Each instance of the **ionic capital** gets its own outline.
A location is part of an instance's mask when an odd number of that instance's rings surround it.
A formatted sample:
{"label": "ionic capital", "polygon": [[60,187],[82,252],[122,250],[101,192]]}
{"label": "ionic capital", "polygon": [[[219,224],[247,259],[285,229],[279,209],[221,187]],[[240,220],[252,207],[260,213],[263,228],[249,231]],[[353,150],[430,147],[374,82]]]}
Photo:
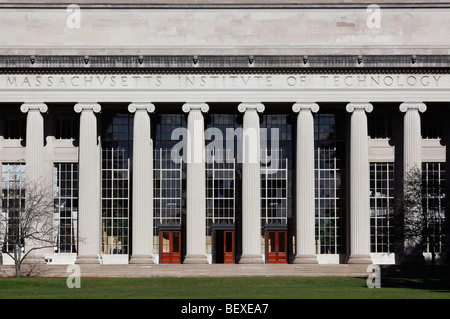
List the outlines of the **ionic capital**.
{"label": "ionic capital", "polygon": [[77,103],[74,107],[75,112],[80,113],[83,111],[93,111],[94,113],[98,113],[101,111],[101,107],[100,104],[96,103]]}
{"label": "ionic capital", "polygon": [[373,108],[373,105],[370,103],[348,103],[346,107],[346,111],[350,113],[354,112],[356,110],[362,110],[369,113],[372,112]]}
{"label": "ionic capital", "polygon": [[265,108],[264,104],[256,102],[252,103],[248,102],[243,102],[245,103],[240,103],[238,107],[239,112],[243,113],[247,111],[248,110],[256,110],[256,111],[261,113],[264,112]]}
{"label": "ionic capital", "polygon": [[20,108],[21,112],[26,113],[29,111],[39,111],[42,113],[44,113],[48,111],[48,106],[44,103],[23,103]]}
{"label": "ionic capital", "polygon": [[154,104],[150,103],[132,103],[128,106],[128,110],[130,113],[134,113],[138,111],[147,111],[148,113],[152,113],[155,111],[155,107]]}
{"label": "ionic capital", "polygon": [[317,103],[311,102],[297,102],[299,103],[295,103],[292,107],[292,110],[297,113],[303,110],[311,111],[315,113],[317,113],[319,110],[319,106]]}
{"label": "ionic capital", "polygon": [[426,111],[427,107],[425,103],[419,102],[405,102],[400,104],[399,108],[401,112],[406,112],[409,110],[417,110],[421,112],[422,113]]}
{"label": "ionic capital", "polygon": [[205,113],[209,111],[209,106],[208,104],[199,102],[200,103],[187,103],[183,104],[182,108],[183,112],[188,113],[193,110],[198,110]]}

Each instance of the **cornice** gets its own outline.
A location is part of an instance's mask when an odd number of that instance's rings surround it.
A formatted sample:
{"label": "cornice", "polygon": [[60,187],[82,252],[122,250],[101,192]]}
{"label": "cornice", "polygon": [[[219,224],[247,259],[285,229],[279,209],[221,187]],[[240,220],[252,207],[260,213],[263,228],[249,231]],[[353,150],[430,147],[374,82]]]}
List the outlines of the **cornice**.
{"label": "cornice", "polygon": [[[450,8],[450,2],[393,2],[389,3],[383,2],[357,2],[335,3],[295,3],[287,1],[286,3],[265,3],[262,1],[259,3],[241,3],[237,2],[221,3],[201,3],[197,2],[187,3],[179,3],[168,1],[165,3],[80,3],[78,4],[81,9],[90,9],[94,10],[109,9],[134,9],[138,10],[147,9],[165,9],[170,10],[203,9],[284,9],[292,10],[293,9],[311,10],[324,9],[335,10],[362,9],[366,9],[369,4],[377,5],[382,9],[445,9]],[[0,9],[65,9],[73,2],[64,2],[54,3],[47,1],[40,2],[16,3],[0,3]]]}
{"label": "cornice", "polygon": [[263,55],[253,56],[234,55],[226,56],[207,55],[203,56],[170,56],[98,55],[90,56],[8,55],[0,55],[0,73],[124,73],[210,73],[262,73],[266,72],[299,73],[435,73],[448,73],[450,69],[450,55],[325,55],[303,56],[298,55],[284,56]]}

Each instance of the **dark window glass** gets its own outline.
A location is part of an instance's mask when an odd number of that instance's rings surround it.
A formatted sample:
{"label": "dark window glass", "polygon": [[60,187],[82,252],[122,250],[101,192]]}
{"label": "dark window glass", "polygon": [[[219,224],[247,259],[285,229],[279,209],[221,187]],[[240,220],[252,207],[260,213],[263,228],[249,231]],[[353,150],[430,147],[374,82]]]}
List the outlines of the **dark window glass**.
{"label": "dark window glass", "polygon": [[446,199],[445,176],[445,163],[434,162],[436,163],[422,163],[422,207],[425,214],[426,221],[424,231],[424,251],[429,252],[445,252],[446,238],[446,218],[445,205]]}
{"label": "dark window glass", "polygon": [[344,127],[345,119],[341,114],[327,113],[317,113],[314,117],[315,155],[315,173],[316,181],[315,186],[316,208],[316,252],[323,254],[331,254],[342,253],[345,248],[345,187],[343,177],[345,174],[345,140]]}
{"label": "dark window glass", "polygon": [[4,121],[4,138],[7,139],[21,139],[25,140],[26,138],[26,115],[18,115],[16,116],[7,116]]}
{"label": "dark window glass", "polygon": [[374,115],[369,114],[368,117],[368,133],[371,138],[391,138],[392,136],[392,119],[390,116],[386,116]]}

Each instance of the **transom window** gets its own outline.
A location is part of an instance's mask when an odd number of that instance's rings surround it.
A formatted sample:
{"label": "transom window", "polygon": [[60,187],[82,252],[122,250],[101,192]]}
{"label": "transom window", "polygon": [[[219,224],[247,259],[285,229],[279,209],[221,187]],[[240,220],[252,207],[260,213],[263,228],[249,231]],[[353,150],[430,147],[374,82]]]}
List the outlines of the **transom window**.
{"label": "transom window", "polygon": [[291,181],[293,153],[292,128],[292,123],[297,123],[286,114],[275,114],[265,113],[262,116],[261,131],[261,234],[264,235],[266,225],[288,225],[288,216],[290,216],[292,211],[292,192]]}
{"label": "transom window", "polygon": [[171,155],[171,149],[156,149],[154,152],[154,169],[153,173],[154,193],[154,234],[157,234],[158,225],[168,225],[172,224],[177,225],[181,225],[182,193],[182,164],[172,160]]}
{"label": "transom window", "polygon": [[211,236],[211,226],[214,224],[225,224],[234,225],[235,219],[235,162],[229,163],[225,161],[217,163],[213,158],[211,162],[206,164],[206,210],[207,232],[207,236]]}

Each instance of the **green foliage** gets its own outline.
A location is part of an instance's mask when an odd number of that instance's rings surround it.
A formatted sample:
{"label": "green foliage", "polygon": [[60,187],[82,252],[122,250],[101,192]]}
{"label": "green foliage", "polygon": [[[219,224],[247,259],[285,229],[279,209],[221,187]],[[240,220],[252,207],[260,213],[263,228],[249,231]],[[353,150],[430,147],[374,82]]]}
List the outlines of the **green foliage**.
{"label": "green foliage", "polygon": [[424,213],[422,205],[422,173],[420,169],[416,167],[414,167],[405,173],[403,185],[403,207],[404,229],[404,233],[405,239],[414,241],[419,240],[423,233],[424,221]]}

